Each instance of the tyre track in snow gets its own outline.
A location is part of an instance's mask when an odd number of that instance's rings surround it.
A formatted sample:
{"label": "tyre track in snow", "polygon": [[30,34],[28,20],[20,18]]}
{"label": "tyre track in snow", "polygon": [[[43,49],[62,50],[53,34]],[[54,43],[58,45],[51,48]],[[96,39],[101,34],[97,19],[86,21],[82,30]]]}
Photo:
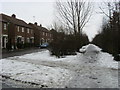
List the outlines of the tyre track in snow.
{"label": "tyre track in snow", "polygon": [[[11,58],[11,60],[15,60],[19,61],[18,60],[22,62],[26,62],[34,64],[47,66],[52,67],[59,67],[63,69],[67,69],[74,72],[72,74],[73,76],[70,82],[68,83],[67,87],[75,87],[76,89],[76,87],[80,88],[78,87],[87,88],[85,87],[90,88],[94,87],[98,88],[102,88],[107,87],[105,88],[114,87],[112,88],[117,87],[118,84],[117,79],[117,71],[115,70],[110,69],[112,68],[100,67],[98,64],[96,60],[98,59],[102,59],[98,56],[100,55],[96,55],[95,59],[94,57],[95,62],[89,62],[94,58],[82,55],[82,57],[81,61],[84,61],[80,65],[79,60],[75,60],[77,61],[73,63],[65,61],[55,61],[35,60],[31,59],[19,58]],[[88,59],[86,62],[85,59]],[[109,82],[109,84],[105,84],[107,83]],[[108,75],[109,77],[105,76]]]}

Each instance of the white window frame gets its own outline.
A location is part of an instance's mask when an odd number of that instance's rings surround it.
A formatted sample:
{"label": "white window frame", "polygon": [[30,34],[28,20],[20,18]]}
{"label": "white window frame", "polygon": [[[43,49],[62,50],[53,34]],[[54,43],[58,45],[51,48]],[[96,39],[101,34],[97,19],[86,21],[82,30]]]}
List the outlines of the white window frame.
{"label": "white window frame", "polygon": [[8,24],[4,23],[4,30],[7,30],[7,25]]}
{"label": "white window frame", "polygon": [[43,37],[45,33],[46,32],[43,32]]}
{"label": "white window frame", "polygon": [[30,38],[27,38],[27,43],[30,43]]}
{"label": "white window frame", "polygon": [[17,26],[17,31],[20,32],[20,28],[21,27]]}
{"label": "white window frame", "polygon": [[27,33],[29,33],[30,29],[28,27],[27,29]]}
{"label": "white window frame", "polygon": [[22,32],[24,32],[24,27],[22,27]]}
{"label": "white window frame", "polygon": [[34,43],[34,37],[29,38],[32,39],[32,43]]}

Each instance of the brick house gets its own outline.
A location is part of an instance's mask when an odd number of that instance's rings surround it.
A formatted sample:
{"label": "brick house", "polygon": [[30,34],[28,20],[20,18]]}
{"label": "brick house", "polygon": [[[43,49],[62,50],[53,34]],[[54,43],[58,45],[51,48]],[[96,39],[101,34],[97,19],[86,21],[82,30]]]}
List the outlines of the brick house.
{"label": "brick house", "polygon": [[41,43],[48,43],[52,41],[52,33],[46,29],[46,28],[41,26],[40,37],[42,38],[40,39]]}
{"label": "brick house", "polygon": [[15,49],[20,47],[19,46],[27,44],[33,44],[34,42],[34,32],[32,27],[22,20],[16,18],[16,15],[13,14],[12,16],[8,16],[4,14],[1,14],[2,18],[1,23],[2,21],[2,48],[6,48],[8,45],[8,49],[9,48]]}
{"label": "brick house", "polygon": [[37,27],[37,23],[34,24],[30,23],[29,24],[34,30],[34,44],[35,46],[40,45],[40,29],[38,25]]}
{"label": "brick house", "polygon": [[1,40],[0,42],[1,44],[0,43],[1,47],[2,48],[6,48],[7,47],[8,39],[8,29],[7,22],[3,17],[2,19],[2,15],[0,15],[0,30],[1,28],[0,32],[0,36],[1,34],[0,39]]}
{"label": "brick house", "polygon": [[28,24],[31,25],[34,29],[34,39],[35,43],[34,41],[35,45],[35,46],[40,45],[44,43],[50,43],[52,40],[52,36],[51,32],[44,27],[43,28],[41,24],[39,25],[37,25],[36,21],[34,24],[30,23]]}

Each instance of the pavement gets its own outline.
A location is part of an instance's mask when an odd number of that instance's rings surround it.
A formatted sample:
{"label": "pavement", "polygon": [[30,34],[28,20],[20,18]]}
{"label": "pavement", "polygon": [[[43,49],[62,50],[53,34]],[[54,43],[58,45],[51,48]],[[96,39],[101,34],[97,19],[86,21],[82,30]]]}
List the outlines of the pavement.
{"label": "pavement", "polygon": [[12,51],[2,50],[2,58],[13,57],[14,56],[18,56],[31,53],[35,52],[39,52],[45,49],[41,49],[37,47],[34,48],[30,48],[17,50]]}
{"label": "pavement", "polygon": [[14,88],[12,86],[5,84],[7,83],[2,83],[2,88]]}

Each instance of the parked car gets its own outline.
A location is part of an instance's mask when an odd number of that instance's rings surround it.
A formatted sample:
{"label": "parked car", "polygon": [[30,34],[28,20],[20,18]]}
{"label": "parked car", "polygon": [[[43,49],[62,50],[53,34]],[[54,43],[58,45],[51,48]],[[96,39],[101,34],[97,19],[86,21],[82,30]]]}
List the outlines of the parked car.
{"label": "parked car", "polygon": [[44,43],[40,45],[40,48],[46,48],[50,45],[48,43]]}

